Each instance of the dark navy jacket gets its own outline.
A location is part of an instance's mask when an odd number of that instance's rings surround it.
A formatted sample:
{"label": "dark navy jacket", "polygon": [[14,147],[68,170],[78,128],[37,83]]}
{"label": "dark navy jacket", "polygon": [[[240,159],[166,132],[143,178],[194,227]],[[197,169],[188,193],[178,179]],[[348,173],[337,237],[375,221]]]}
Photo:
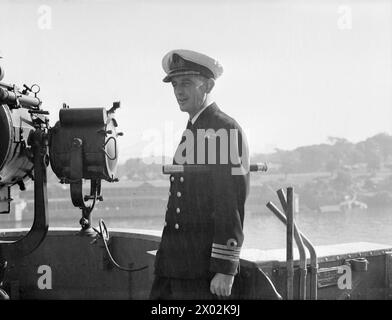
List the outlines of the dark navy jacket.
{"label": "dark navy jacket", "polygon": [[[224,113],[213,103],[201,113],[194,124],[187,127],[195,138],[193,148],[187,147],[182,156],[187,156],[185,164],[200,164],[200,160],[196,161],[202,154],[201,147],[197,148],[197,132],[207,132],[207,137],[205,147],[205,162],[210,170],[202,173],[178,173],[170,175],[170,189],[165,222],[160,247],[157,253],[155,264],[155,274],[159,276],[184,279],[201,278],[209,278],[216,273],[236,275],[239,264],[239,256],[244,237],[243,233],[244,207],[249,188],[249,174],[248,170],[249,158],[246,140],[241,128],[236,121]],[[216,164],[211,164],[212,160],[208,161],[210,139],[215,139],[216,145]],[[223,131],[227,132],[227,137],[233,138],[226,144],[229,148],[221,147],[222,140],[216,138]],[[241,174],[233,174],[232,168],[238,168],[238,161],[242,161],[245,172]],[[178,164],[179,157],[175,157],[173,164]],[[234,160],[236,154],[241,156],[241,160]],[[181,150],[184,145],[180,143],[177,153]],[[235,135],[230,136],[230,132],[239,133]],[[229,163],[224,161],[226,155]]]}

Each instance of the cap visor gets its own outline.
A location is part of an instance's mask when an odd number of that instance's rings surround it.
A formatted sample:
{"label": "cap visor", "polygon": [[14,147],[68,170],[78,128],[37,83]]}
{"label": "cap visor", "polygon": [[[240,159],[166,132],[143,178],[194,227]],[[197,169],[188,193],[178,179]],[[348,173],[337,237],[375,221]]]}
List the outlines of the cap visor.
{"label": "cap visor", "polygon": [[177,72],[173,72],[167,75],[163,80],[163,82],[171,82],[171,79],[176,76],[189,75],[200,75],[201,73],[197,71],[179,71]]}

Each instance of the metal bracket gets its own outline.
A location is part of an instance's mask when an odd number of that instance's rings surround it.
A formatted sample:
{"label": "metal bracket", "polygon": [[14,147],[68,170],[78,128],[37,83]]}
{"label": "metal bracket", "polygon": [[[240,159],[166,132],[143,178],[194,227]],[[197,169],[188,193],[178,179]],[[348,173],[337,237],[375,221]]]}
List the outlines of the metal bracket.
{"label": "metal bracket", "polygon": [[357,272],[367,272],[368,270],[369,261],[365,258],[363,257],[359,257],[361,258],[349,259],[344,260],[345,264],[351,265],[352,271]]}
{"label": "metal bracket", "polygon": [[[105,154],[109,160],[114,161],[112,160],[116,160],[117,156],[117,143],[116,139],[112,136],[113,137],[109,137],[105,142],[102,148],[102,150]],[[114,157],[112,157],[106,152],[105,148],[107,144],[108,144],[110,140],[114,140],[114,151],[115,149],[114,154],[115,154]]]}
{"label": "metal bracket", "polygon": [[48,216],[47,181],[47,172],[45,158],[47,154],[47,148],[43,142],[45,139],[45,131],[40,129],[34,132],[31,139],[31,143],[34,153],[34,170],[35,174],[34,187],[34,219],[33,224],[29,232],[21,238],[15,241],[9,241],[5,240],[0,241],[0,260],[14,260],[27,255],[34,251],[42,242],[45,238],[49,227],[48,220]]}
{"label": "metal bracket", "polygon": [[100,190],[100,184],[98,182],[99,188],[96,188],[98,184],[91,182],[91,188],[90,193],[93,197],[93,203],[90,205],[86,204],[83,194],[83,155],[82,150],[83,146],[83,142],[80,138],[75,138],[72,143],[71,153],[70,170],[70,190],[72,202],[75,207],[79,207],[82,211],[82,218],[80,219],[80,223],[82,228],[81,232],[85,235],[90,236],[96,235],[91,226],[92,224],[91,213],[94,207],[97,196],[97,189]]}

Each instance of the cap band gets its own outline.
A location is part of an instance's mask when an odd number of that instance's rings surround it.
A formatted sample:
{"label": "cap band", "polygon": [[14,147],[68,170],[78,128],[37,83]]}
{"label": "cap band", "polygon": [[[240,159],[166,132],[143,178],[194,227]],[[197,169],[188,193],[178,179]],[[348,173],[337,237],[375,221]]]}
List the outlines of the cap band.
{"label": "cap band", "polygon": [[213,72],[207,68],[203,66],[188,60],[184,59],[180,56],[176,54],[173,54],[172,58],[169,64],[170,71],[167,76],[163,80],[163,82],[170,82],[173,76],[186,75],[201,75],[207,78],[211,78],[215,79]]}

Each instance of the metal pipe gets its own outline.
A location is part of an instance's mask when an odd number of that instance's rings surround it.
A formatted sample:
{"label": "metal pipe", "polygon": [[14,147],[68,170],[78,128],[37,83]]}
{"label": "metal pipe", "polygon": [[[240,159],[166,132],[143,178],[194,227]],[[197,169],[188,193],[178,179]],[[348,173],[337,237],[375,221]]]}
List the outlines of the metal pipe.
{"label": "metal pipe", "polygon": [[14,86],[13,85],[2,82],[0,82],[0,87],[4,88],[8,90],[13,90]]}
{"label": "metal pipe", "polygon": [[[306,282],[307,268],[306,253],[304,247],[304,246],[301,235],[295,236],[296,224],[294,220],[294,236],[298,249],[300,253],[300,279],[299,292],[299,296],[301,300],[305,300],[306,298]],[[284,212],[287,212],[287,201],[286,196],[283,189],[279,189],[278,191],[277,189],[277,194]],[[302,254],[301,256],[301,251],[303,251]],[[293,195],[293,200],[294,198],[294,193]]]}
{"label": "metal pipe", "polygon": [[268,169],[267,163],[258,163],[254,164],[250,164],[250,171],[252,172],[256,172],[260,171],[262,172],[266,172]]}
{"label": "metal pipe", "polygon": [[[294,238],[297,244],[298,249],[300,258],[300,284],[299,288],[300,288],[299,298],[302,300],[306,300],[306,286],[307,264],[307,260],[305,247],[300,233],[295,222],[294,223]],[[276,216],[280,220],[286,225],[287,220],[283,213],[271,202],[268,202],[266,206],[273,212]]]}
{"label": "metal pipe", "polygon": [[[310,300],[317,300],[317,277],[318,269],[317,254],[315,249],[313,245],[307,237],[297,228],[297,232],[301,237],[305,246],[308,250],[310,255],[310,283],[311,281],[310,288]],[[271,202],[267,202],[267,206],[276,216],[280,220],[285,224],[287,223],[287,217]]]}
{"label": "metal pipe", "polygon": [[279,189],[278,191],[277,189],[277,194],[279,199],[284,212],[287,212],[287,201],[286,196],[283,189]]}
{"label": "metal pipe", "polygon": [[[162,166],[162,170],[163,174],[173,174],[178,173],[191,172],[196,173],[205,172],[209,170],[209,165],[200,165],[194,164],[196,165],[164,165]],[[269,169],[266,163],[258,163],[256,164],[250,164],[249,171],[252,172],[265,172]]]}
{"label": "metal pipe", "polygon": [[287,219],[286,230],[286,271],[287,275],[286,282],[286,288],[287,300],[293,300],[293,286],[294,272],[293,249],[294,220],[293,199],[293,191],[292,187],[287,187],[287,208],[286,215]]}
{"label": "metal pipe", "polygon": [[0,103],[10,104],[11,105],[16,105],[18,101],[20,105],[27,107],[38,107],[42,104],[39,98],[30,96],[12,91],[11,90],[3,89],[4,85],[0,87]]}

